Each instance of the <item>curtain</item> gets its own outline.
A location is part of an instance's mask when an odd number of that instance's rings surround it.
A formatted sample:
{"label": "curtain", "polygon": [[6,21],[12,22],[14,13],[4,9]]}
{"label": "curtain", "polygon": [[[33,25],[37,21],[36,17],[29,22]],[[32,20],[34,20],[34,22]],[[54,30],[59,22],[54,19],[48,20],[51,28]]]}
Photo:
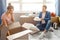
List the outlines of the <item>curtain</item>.
{"label": "curtain", "polygon": [[58,3],[59,0],[55,0],[56,2],[55,7],[56,5],[56,10],[55,11],[57,16],[59,15],[58,11],[59,13],[58,9],[60,9],[58,7],[59,3],[58,5],[59,1]]}
{"label": "curtain", "polygon": [[2,21],[1,19],[1,15],[6,11],[6,0],[0,0],[0,25]]}
{"label": "curtain", "polygon": [[58,0],[58,16],[60,16],[60,0]]}

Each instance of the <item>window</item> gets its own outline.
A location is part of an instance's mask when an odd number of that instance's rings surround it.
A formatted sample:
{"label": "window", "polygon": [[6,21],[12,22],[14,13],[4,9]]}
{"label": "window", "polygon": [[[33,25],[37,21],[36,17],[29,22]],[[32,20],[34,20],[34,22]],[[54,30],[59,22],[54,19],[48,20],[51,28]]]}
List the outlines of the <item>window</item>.
{"label": "window", "polygon": [[55,1],[56,0],[46,0],[47,10],[51,12],[55,12],[55,7],[56,9],[55,4],[56,6]]}
{"label": "window", "polygon": [[43,0],[22,0],[22,11],[41,11],[42,3],[43,5]]}
{"label": "window", "polygon": [[7,0],[8,4],[10,2],[18,2],[20,0]]}
{"label": "window", "polygon": [[14,8],[14,12],[20,12],[20,4],[18,3],[10,3],[12,4]]}
{"label": "window", "polygon": [[22,0],[22,2],[27,3],[38,2],[43,2],[43,0]]}
{"label": "window", "polygon": [[34,11],[32,12],[37,11],[41,11],[42,5],[43,4],[23,4],[22,7],[22,11]]}
{"label": "window", "polygon": [[14,12],[20,12],[20,5],[19,0],[7,0],[7,7],[9,2],[10,3],[11,3],[14,8]]}
{"label": "window", "polygon": [[47,10],[51,12],[55,12],[55,0],[7,0],[7,7],[9,2],[10,3],[12,4],[14,8],[14,12],[28,12],[26,11],[31,12],[29,11],[37,12],[41,11],[43,3],[44,4],[48,5],[47,6]]}

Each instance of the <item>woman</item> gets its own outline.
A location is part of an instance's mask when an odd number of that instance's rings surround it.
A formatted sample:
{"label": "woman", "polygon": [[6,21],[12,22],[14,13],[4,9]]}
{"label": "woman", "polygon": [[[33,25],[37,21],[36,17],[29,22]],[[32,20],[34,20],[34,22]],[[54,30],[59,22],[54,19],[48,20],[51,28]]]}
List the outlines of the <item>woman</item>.
{"label": "woman", "polygon": [[[4,14],[3,12],[1,19],[2,19],[2,25],[7,26],[7,27],[12,23],[14,22],[13,11],[13,7],[9,7],[8,5],[7,10]],[[8,34],[9,35],[10,35],[9,31]]]}

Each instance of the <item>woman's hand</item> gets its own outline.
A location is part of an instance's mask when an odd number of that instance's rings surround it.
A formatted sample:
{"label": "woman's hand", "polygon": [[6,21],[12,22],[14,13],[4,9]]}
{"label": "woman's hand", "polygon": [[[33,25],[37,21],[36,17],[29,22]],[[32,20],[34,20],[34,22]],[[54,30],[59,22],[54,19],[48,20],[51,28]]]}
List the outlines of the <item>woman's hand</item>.
{"label": "woman's hand", "polygon": [[13,14],[11,15],[12,19],[11,17],[12,22],[14,22],[14,18]]}

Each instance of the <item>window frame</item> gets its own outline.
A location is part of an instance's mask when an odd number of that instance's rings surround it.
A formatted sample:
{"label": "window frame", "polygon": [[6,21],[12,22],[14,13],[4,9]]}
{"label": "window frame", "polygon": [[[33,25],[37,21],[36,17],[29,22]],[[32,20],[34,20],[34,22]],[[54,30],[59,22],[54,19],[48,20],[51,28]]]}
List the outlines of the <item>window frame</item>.
{"label": "window frame", "polygon": [[[23,2],[22,4],[22,0],[18,0],[18,1],[11,2],[13,1],[9,2],[10,3],[18,3],[19,1],[20,6],[19,4],[20,8],[19,7],[20,11],[16,13],[24,12],[22,9],[23,4],[40,4],[44,5],[49,2],[45,2],[48,0],[43,0],[43,2],[31,2],[27,3],[29,2]],[[8,1],[7,4],[8,5]],[[14,11],[14,13],[15,13],[15,12]]]}

